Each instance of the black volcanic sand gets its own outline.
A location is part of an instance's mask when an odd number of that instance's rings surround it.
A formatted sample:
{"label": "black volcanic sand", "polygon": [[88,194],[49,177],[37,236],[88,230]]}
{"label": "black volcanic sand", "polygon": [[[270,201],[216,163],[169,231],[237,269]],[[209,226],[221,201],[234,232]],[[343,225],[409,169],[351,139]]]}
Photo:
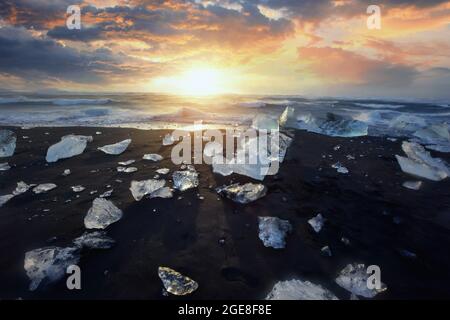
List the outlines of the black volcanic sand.
{"label": "black volcanic sand", "polygon": [[[349,299],[349,293],[334,283],[335,276],[348,263],[357,262],[380,265],[383,281],[389,289],[375,299],[450,298],[450,181],[434,182],[425,181],[420,191],[414,191],[403,188],[402,182],[414,179],[401,171],[393,155],[402,154],[400,141],[392,142],[384,138],[366,137],[347,139],[329,137],[298,131],[278,175],[266,177],[264,183],[269,189],[267,196],[245,206],[219,197],[211,187],[237,182],[250,182],[251,178],[234,175],[226,177],[214,174],[208,165],[195,165],[200,175],[200,188],[180,193],[176,191],[173,199],[145,199],[136,203],[129,192],[130,181],[153,178],[156,168],[170,167],[172,173],[177,167],[170,160],[171,147],[161,146],[162,136],[168,131],[147,131],[118,128],[70,128],[37,128],[25,130],[13,128],[18,137],[16,152],[11,158],[0,160],[9,162],[14,168],[0,174],[0,195],[10,193],[21,179],[27,183],[55,183],[59,187],[45,194],[36,195],[30,191],[11,200],[0,209],[0,299],[196,299],[263,299],[277,281],[300,278],[324,285],[342,299]],[[89,195],[90,190],[98,190],[97,196],[107,190],[110,184],[115,191],[109,199],[124,211],[123,219],[107,228],[107,233],[118,242],[112,249],[83,251],[80,265],[82,272],[82,290],[67,290],[63,279],[57,283],[41,286],[34,292],[28,292],[29,281],[23,268],[24,254],[30,250],[51,245],[66,246],[85,231],[83,219],[96,195]],[[280,250],[264,247],[258,236],[258,216],[275,216],[291,221],[294,231],[287,237],[287,248]],[[63,136],[72,133],[94,136],[93,140],[82,155],[50,164],[45,161],[46,150]],[[163,296],[161,282],[157,274],[158,266],[168,266],[196,280],[200,288],[188,297]],[[114,143],[127,138],[134,140],[126,152],[118,156],[107,155],[97,150],[98,146]],[[321,212],[328,220],[321,232],[316,234],[306,221]],[[138,171],[130,174],[116,172],[117,162],[135,158]],[[141,159],[144,153],[159,153],[165,157],[159,164]],[[349,174],[339,174],[330,166],[339,161],[349,169]],[[81,185],[87,187],[77,199],[70,186]],[[322,256],[320,249],[327,244],[331,249],[333,257]],[[406,258],[399,253],[403,249],[416,253],[418,258]],[[67,167],[73,173],[65,178],[61,174]],[[340,241],[343,236],[352,243],[348,247]],[[449,155],[432,153],[449,161]],[[346,160],[349,154],[355,156],[357,160]]]}

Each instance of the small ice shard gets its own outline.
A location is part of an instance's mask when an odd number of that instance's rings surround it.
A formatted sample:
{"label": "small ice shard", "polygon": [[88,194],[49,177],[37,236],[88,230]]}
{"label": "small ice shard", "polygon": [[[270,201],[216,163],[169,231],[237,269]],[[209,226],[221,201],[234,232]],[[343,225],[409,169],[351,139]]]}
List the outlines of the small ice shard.
{"label": "small ice shard", "polygon": [[184,171],[175,171],[173,174],[173,180],[174,188],[179,190],[180,191],[184,191],[192,188],[196,188],[199,185],[198,174],[195,170],[186,170]]}
{"label": "small ice shard", "polygon": [[84,219],[84,224],[87,229],[104,229],[111,224],[120,220],[122,216],[122,211],[113,204],[112,202],[102,198],[96,198]]}
{"label": "small ice shard", "polygon": [[57,185],[52,183],[47,183],[43,184],[40,184],[33,188],[33,192],[36,194],[39,194],[47,192],[57,187]]}
{"label": "small ice shard", "polygon": [[315,217],[311,218],[308,222],[314,230],[316,233],[320,232],[325,222],[325,220],[321,214],[320,213]]}
{"label": "small ice shard", "polygon": [[418,190],[420,189],[422,185],[422,181],[407,181],[403,183],[402,186],[408,189],[414,190]]}
{"label": "small ice shard", "polygon": [[447,178],[450,174],[450,169],[447,163],[441,159],[431,157],[430,153],[424,149],[424,147],[417,143],[404,141],[402,144],[402,148],[408,158],[396,155],[397,160],[402,170],[403,171],[412,175],[428,179],[434,181],[439,181]]}
{"label": "small ice shard", "polygon": [[71,174],[71,170],[69,169],[65,169],[63,173],[62,174],[63,176],[67,176]]}
{"label": "small ice shard", "polygon": [[223,153],[223,145],[220,143],[216,141],[212,141],[214,142],[208,142],[205,146],[203,152],[203,154],[207,157],[214,157],[218,155],[222,155]]}
{"label": "small ice shard", "polygon": [[348,174],[349,172],[347,168],[343,166],[340,162],[338,162],[334,164],[333,163],[332,168],[336,169],[338,173],[344,174]]}
{"label": "small ice shard", "polygon": [[16,147],[16,142],[17,138],[14,132],[10,130],[0,130],[0,158],[3,157],[9,157],[13,155]]}
{"label": "small ice shard", "polygon": [[280,249],[285,248],[286,243],[285,239],[288,233],[292,232],[292,227],[289,221],[280,219],[276,217],[258,217],[259,225],[259,238],[263,243],[265,247],[271,247],[275,249]]}
{"label": "small ice shard", "polygon": [[68,266],[77,264],[80,257],[78,248],[74,247],[68,247],[64,248],[60,247],[45,247],[26,252],[24,262],[24,268],[28,277],[31,281],[29,287],[29,291],[34,291],[44,281],[48,283],[52,283],[57,281],[64,277]]}
{"label": "small ice shard", "polygon": [[135,160],[127,160],[129,161],[118,162],[119,165],[123,166],[127,166],[131,164],[135,163]]}
{"label": "small ice shard", "polygon": [[325,246],[321,248],[321,253],[326,256],[331,257],[332,255],[331,248],[330,250],[329,246]]}
{"label": "small ice shard", "polygon": [[157,169],[156,171],[158,174],[165,175],[169,173],[170,171],[170,169],[166,168],[159,168],[161,169]]}
{"label": "small ice shard", "polygon": [[278,121],[280,127],[296,127],[296,121],[294,118],[294,112],[295,112],[294,108],[290,107],[286,107],[282,114],[280,116]]}
{"label": "small ice shard", "polygon": [[32,187],[36,185],[27,185],[25,182],[21,181],[17,183],[17,187],[16,188],[13,192],[13,195],[16,196],[24,193],[28,191],[28,190]]}
{"label": "small ice shard", "polygon": [[6,171],[11,169],[11,168],[8,162],[4,162],[6,163],[0,163],[0,171]]}
{"label": "small ice shard", "polygon": [[190,294],[195,291],[198,287],[198,283],[190,278],[181,274],[174,270],[167,267],[158,267],[158,275],[161,280],[166,291],[174,295],[181,296]]}
{"label": "small ice shard", "polygon": [[77,193],[81,192],[85,190],[85,187],[84,187],[80,185],[76,185],[78,186],[73,186],[71,187],[73,192]]}
{"label": "small ice shard", "polygon": [[362,296],[366,298],[371,298],[375,297],[379,293],[384,291],[388,288],[381,282],[380,289],[375,288],[371,289],[368,288],[367,281],[371,273],[367,273],[367,269],[364,264],[355,264],[348,264],[339,274],[335,281],[339,286],[352,293],[358,296]]}
{"label": "small ice shard", "polygon": [[132,141],[131,139],[127,139],[120,142],[114,144],[108,145],[102,146],[104,147],[100,147],[97,149],[107,154],[116,155],[118,155],[124,152],[128,147]]}
{"label": "small ice shard", "polygon": [[102,133],[103,132],[97,131],[96,130],[96,135],[101,135]]}
{"label": "small ice shard", "polygon": [[15,196],[12,194],[6,194],[8,195],[4,195],[0,196],[0,207],[1,207]]}
{"label": "small ice shard", "polygon": [[167,146],[172,145],[175,141],[174,137],[170,133],[165,135],[162,142],[163,146]]}
{"label": "small ice shard", "polygon": [[69,158],[83,153],[86,147],[88,142],[92,142],[93,140],[92,136],[72,135],[62,136],[61,141],[49,147],[47,151],[46,160],[48,163],[59,161],[57,160]]}
{"label": "small ice shard", "polygon": [[399,250],[399,252],[403,257],[411,259],[416,259],[417,257],[418,256],[414,253],[410,251],[404,249],[400,249],[402,250]]}
{"label": "small ice shard", "polygon": [[130,190],[134,199],[139,202],[144,196],[149,195],[162,188],[165,186],[166,181],[162,179],[161,180],[155,179],[148,179],[150,180],[136,181],[132,181],[131,183]]}
{"label": "small ice shard", "polygon": [[161,155],[157,154],[145,154],[143,157],[144,160],[148,160],[156,162],[159,161],[163,160],[163,157]]}
{"label": "small ice shard", "polygon": [[173,197],[173,193],[171,189],[168,187],[163,187],[150,194],[150,198],[171,198]]}
{"label": "small ice shard", "polygon": [[248,183],[241,185],[238,183],[236,183],[228,186],[224,186],[216,188],[217,193],[224,195],[235,202],[246,204],[254,201],[265,196],[267,192],[267,188],[262,184],[258,184]]}
{"label": "small ice shard", "polygon": [[338,300],[338,298],[330,291],[324,288],[320,285],[314,284],[308,281],[304,281],[299,279],[292,279],[294,280],[283,281],[277,282],[274,286],[271,292],[267,295],[266,300]]}
{"label": "small ice shard", "polygon": [[114,190],[115,189],[110,189],[112,190],[107,190],[107,191],[100,195],[99,194],[99,198],[107,198],[111,196]]}
{"label": "small ice shard", "polygon": [[135,167],[119,167],[121,166],[117,167],[117,172],[132,173],[137,171],[139,170]]}
{"label": "small ice shard", "polygon": [[108,249],[112,247],[115,243],[115,241],[107,235],[105,231],[96,231],[92,232],[86,232],[79,237],[73,240],[74,245],[80,248],[85,247],[91,249]]}

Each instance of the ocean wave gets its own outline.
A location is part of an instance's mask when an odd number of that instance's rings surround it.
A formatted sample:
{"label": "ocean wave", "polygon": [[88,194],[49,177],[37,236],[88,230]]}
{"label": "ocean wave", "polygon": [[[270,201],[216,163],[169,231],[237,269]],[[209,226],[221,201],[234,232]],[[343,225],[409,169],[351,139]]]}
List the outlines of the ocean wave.
{"label": "ocean wave", "polygon": [[103,105],[108,104],[114,102],[114,100],[106,98],[98,98],[94,99],[84,98],[31,98],[23,96],[18,96],[16,97],[0,97],[0,104],[22,104],[26,103],[30,104],[35,103],[46,103],[55,105],[60,106],[87,105]]}

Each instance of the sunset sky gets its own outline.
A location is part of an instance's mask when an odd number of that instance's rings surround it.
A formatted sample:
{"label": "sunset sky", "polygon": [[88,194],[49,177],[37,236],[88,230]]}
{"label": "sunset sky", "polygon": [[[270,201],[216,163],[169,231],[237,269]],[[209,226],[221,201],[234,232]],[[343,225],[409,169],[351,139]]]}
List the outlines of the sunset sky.
{"label": "sunset sky", "polygon": [[[1,0],[0,5],[0,89],[9,90],[121,91],[160,92],[187,94],[217,94],[221,93],[260,94],[287,94],[310,95],[450,99],[450,1],[430,0],[393,0],[389,1],[347,0],[168,0],[106,0],[88,1],[66,0]],[[371,4],[380,5],[382,12],[382,30],[369,30],[366,25],[367,7]],[[82,30],[70,30],[66,27],[67,9],[70,4],[82,7]]]}

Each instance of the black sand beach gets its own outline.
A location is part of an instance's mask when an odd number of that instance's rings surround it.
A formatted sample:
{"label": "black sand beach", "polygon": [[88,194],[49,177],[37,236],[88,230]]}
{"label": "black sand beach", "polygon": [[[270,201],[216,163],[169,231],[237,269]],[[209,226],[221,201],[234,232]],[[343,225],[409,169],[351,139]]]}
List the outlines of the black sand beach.
{"label": "black sand beach", "polygon": [[[18,136],[15,155],[0,162],[8,161],[12,168],[0,173],[0,195],[11,193],[19,180],[29,183],[55,183],[59,187],[47,193],[36,195],[30,191],[14,198],[0,208],[0,299],[263,299],[277,281],[298,278],[321,284],[341,299],[349,299],[350,294],[333,282],[337,274],[348,263],[357,262],[380,265],[382,280],[389,288],[374,299],[439,299],[450,298],[450,187],[450,181],[434,182],[424,181],[422,189],[415,191],[404,188],[401,183],[416,179],[402,172],[394,155],[402,155],[401,140],[393,142],[381,137],[335,138],[294,130],[295,137],[277,176],[267,176],[263,183],[268,187],[268,195],[247,205],[241,205],[219,196],[213,188],[232,182],[251,182],[251,178],[235,175],[225,177],[212,173],[211,165],[195,165],[200,181],[199,187],[182,193],[176,191],[173,199],[145,199],[136,203],[129,190],[131,180],[152,179],[157,168],[170,168],[170,175],[177,167],[170,160],[171,146],[162,147],[161,139],[168,131],[149,131],[120,128],[67,127],[22,129],[10,127]],[[84,251],[79,264],[82,271],[82,290],[67,290],[64,280],[28,292],[29,281],[23,267],[25,251],[51,245],[66,246],[85,231],[83,220],[94,198],[109,189],[115,189],[110,199],[124,212],[123,218],[107,228],[107,232],[117,243],[112,249]],[[264,247],[258,236],[258,216],[276,216],[290,221],[293,227],[285,249],[279,250]],[[46,150],[63,136],[71,133],[94,136],[94,140],[81,155],[48,165],[45,160]],[[199,282],[199,289],[187,297],[164,296],[157,270],[159,266],[168,266]],[[98,146],[114,143],[131,137],[132,143],[124,153],[118,156],[107,155],[97,150]],[[136,159],[137,172],[128,174],[116,172],[117,162]],[[327,220],[321,233],[315,233],[307,221],[320,212]],[[141,159],[145,153],[160,153],[165,159],[155,163]],[[349,169],[349,174],[341,174],[331,167],[338,160]],[[77,195],[69,187],[82,184],[87,189]],[[328,244],[333,257],[324,256],[320,249]],[[417,254],[416,259],[401,255],[403,249]],[[431,153],[449,162],[449,154]],[[65,177],[60,174],[69,168],[73,173]],[[341,237],[350,239],[350,246],[342,242]],[[347,155],[355,156],[355,160],[348,160]],[[90,195],[91,190],[98,190],[97,194]]]}

